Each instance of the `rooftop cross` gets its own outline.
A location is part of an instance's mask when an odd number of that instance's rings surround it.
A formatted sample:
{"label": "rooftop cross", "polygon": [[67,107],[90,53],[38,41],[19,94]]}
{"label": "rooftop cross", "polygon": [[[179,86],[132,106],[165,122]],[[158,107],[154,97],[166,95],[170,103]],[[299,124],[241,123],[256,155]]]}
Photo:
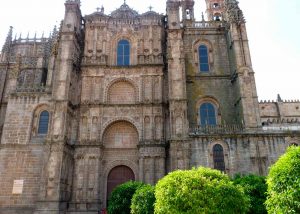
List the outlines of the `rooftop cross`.
{"label": "rooftop cross", "polygon": [[150,4],[149,9],[151,12],[153,8]]}

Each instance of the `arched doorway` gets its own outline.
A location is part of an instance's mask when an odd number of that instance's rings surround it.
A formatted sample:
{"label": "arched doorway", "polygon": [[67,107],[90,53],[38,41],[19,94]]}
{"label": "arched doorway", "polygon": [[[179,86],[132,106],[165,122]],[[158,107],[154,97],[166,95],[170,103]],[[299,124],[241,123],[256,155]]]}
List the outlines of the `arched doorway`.
{"label": "arched doorway", "polygon": [[113,168],[108,175],[107,182],[107,201],[109,198],[111,193],[115,187],[121,184],[131,180],[134,181],[135,179],[134,173],[133,172],[129,167],[122,165],[121,165]]}

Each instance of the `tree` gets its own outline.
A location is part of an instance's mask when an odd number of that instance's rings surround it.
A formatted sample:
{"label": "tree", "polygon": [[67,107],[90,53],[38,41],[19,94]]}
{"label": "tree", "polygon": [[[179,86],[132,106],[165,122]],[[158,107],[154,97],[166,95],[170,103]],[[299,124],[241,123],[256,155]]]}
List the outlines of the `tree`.
{"label": "tree", "polygon": [[130,208],[132,197],[137,189],[146,184],[143,183],[134,181],[131,181],[124,183],[116,187],[112,192],[108,202],[108,213],[111,214],[130,214]]}
{"label": "tree", "polygon": [[268,187],[267,194],[268,194],[266,204],[268,212],[269,213],[283,214],[290,213],[300,213],[300,147],[290,147],[287,151],[270,169],[269,174],[267,178],[267,183]]}
{"label": "tree", "polygon": [[131,214],[153,214],[154,212],[155,194],[154,196],[155,189],[153,186],[149,185],[146,185],[141,187],[134,193],[131,204]]}
{"label": "tree", "polygon": [[204,213],[209,214],[216,213],[220,214],[225,213],[227,214],[246,213],[249,207],[249,200],[244,193],[242,187],[233,185],[228,176],[216,170],[200,167],[201,168],[184,171],[179,170],[170,173],[158,182],[156,186],[155,193],[156,200],[155,205],[155,214],[200,214]]}
{"label": "tree", "polygon": [[241,176],[237,175],[233,180],[234,184],[241,185],[244,189],[245,193],[250,199],[250,208],[248,212],[250,214],[266,214],[267,212],[266,208],[264,204],[266,200],[266,195],[267,189],[266,178],[262,176],[253,175]]}

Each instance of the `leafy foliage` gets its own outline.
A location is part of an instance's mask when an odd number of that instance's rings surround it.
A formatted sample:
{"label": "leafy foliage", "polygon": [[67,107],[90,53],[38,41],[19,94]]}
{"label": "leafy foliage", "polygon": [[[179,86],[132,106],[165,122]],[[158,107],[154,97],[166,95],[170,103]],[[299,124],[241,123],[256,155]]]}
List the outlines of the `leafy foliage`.
{"label": "leafy foliage", "polygon": [[108,213],[111,214],[130,214],[130,210],[131,200],[136,190],[144,185],[143,183],[134,181],[130,181],[117,186],[112,192],[110,198],[108,202]]}
{"label": "leafy foliage", "polygon": [[141,187],[134,193],[131,204],[131,214],[153,214],[154,212],[155,194],[154,196],[155,189],[153,186],[149,185],[146,185]]}
{"label": "leafy foliage", "polygon": [[244,189],[245,193],[250,199],[250,204],[251,204],[250,208],[248,212],[250,214],[266,214],[267,212],[266,208],[264,204],[266,200],[266,195],[267,189],[266,178],[262,176],[253,175],[241,176],[237,175],[234,179],[234,184],[236,184],[241,185]]}
{"label": "leafy foliage", "polygon": [[155,214],[200,214],[204,213],[209,214],[226,214],[246,213],[250,205],[248,197],[244,193],[242,187],[233,185],[228,176],[216,170],[200,167],[201,168],[184,171],[179,170],[170,173],[158,182],[156,186],[155,193],[156,200],[155,207]]}
{"label": "leafy foliage", "polygon": [[300,213],[300,147],[290,147],[284,155],[271,167],[270,172],[267,178],[268,192],[267,190],[268,195],[266,203],[268,213],[285,214]]}

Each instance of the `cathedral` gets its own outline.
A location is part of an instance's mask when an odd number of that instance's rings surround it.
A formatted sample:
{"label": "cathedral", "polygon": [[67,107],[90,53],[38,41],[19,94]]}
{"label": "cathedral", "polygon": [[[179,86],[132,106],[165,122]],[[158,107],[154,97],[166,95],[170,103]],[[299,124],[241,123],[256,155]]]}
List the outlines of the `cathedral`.
{"label": "cathedral", "polygon": [[0,196],[0,213],[11,214],[70,214],[81,213],[96,214],[107,207],[107,200],[114,187],[129,180],[135,180],[154,184],[170,171],[202,166],[218,169],[229,175],[253,173],[266,176],[268,169],[290,145],[300,145],[300,102],[296,100],[282,100],[279,94],[276,101],[258,101],[255,80],[251,60],[244,15],[236,0],[206,0],[206,18],[195,20],[194,0],[166,0],[166,14],[159,14],[152,10],[141,14],[125,2],[113,12],[106,14],[103,7],[90,15],[82,16],[80,0],[65,0],[65,17],[58,28],[54,28],[50,37],[12,38],[13,28],[10,29],[0,56]]}

